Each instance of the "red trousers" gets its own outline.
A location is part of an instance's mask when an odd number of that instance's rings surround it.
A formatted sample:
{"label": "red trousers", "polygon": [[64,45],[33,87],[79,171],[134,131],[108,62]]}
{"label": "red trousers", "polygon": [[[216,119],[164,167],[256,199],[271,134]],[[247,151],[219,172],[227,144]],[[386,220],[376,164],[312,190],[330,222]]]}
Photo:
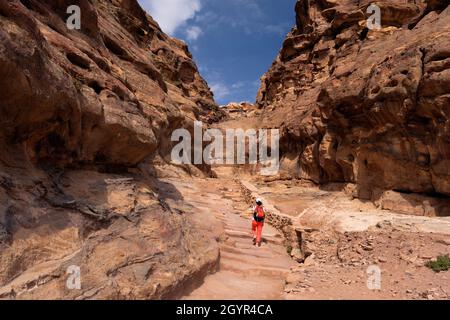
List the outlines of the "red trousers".
{"label": "red trousers", "polygon": [[264,222],[258,222],[254,220],[252,222],[252,231],[257,243],[261,243],[262,234],[262,230],[263,228]]}

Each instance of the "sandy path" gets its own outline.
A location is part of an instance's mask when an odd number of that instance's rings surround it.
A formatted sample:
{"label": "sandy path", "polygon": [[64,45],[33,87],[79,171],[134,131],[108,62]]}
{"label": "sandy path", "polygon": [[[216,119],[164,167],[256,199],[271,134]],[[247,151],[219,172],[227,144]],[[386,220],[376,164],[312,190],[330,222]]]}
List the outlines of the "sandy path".
{"label": "sandy path", "polygon": [[[285,280],[290,268],[294,263],[287,253],[280,233],[270,226],[266,224],[263,231],[263,243],[261,247],[254,246],[252,242],[250,213],[242,195],[238,184],[231,179],[209,179],[207,180],[193,180],[189,184],[174,180],[170,181],[178,190],[183,197],[183,201],[192,205],[199,210],[203,210],[202,214],[213,214],[220,223],[220,259],[218,272],[206,277],[199,287],[184,299],[235,299],[239,300],[246,299],[264,300],[269,299],[283,299]],[[217,210],[212,210],[209,208],[217,208]]]}

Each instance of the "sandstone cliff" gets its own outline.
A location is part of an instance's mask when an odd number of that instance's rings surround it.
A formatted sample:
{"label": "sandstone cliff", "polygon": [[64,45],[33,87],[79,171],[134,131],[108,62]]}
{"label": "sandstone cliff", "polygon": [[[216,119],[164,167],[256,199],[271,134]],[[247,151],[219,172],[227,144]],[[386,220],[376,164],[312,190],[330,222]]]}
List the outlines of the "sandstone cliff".
{"label": "sandstone cliff", "polygon": [[317,183],[344,182],[356,184],[355,196],[366,199],[378,199],[384,190],[450,196],[450,10],[448,1],[376,1],[381,9],[381,30],[368,30],[366,21],[369,15],[365,12],[371,1],[342,0],[299,0],[296,5],[296,25],[288,35],[278,56],[267,74],[263,77],[257,100],[258,107],[263,109],[264,127],[282,127],[282,168],[295,176],[312,180]]}
{"label": "sandstone cliff", "polygon": [[[136,0],[74,0],[0,0],[0,298],[153,298],[174,297],[194,279],[214,268],[218,253],[215,244],[206,232],[199,232],[201,226],[181,211],[174,210],[167,204],[168,200],[183,200],[170,185],[161,183],[151,176],[153,159],[162,164],[170,151],[170,134],[175,128],[191,127],[194,120],[214,119],[219,113],[211,92],[199,73],[185,44],[164,34],[154,20],[140,8]],[[68,30],[66,9],[74,3],[81,8],[81,30]],[[71,290],[65,283],[69,266],[81,266],[82,290]]]}
{"label": "sandstone cliff", "polygon": [[[258,116],[260,111],[256,106],[257,105],[247,102],[242,102],[238,103],[234,102],[232,102],[224,106],[221,106],[222,110],[226,113],[227,117],[227,120],[232,120],[243,119],[249,117],[253,117]],[[222,119],[220,120],[224,120],[226,119]]]}

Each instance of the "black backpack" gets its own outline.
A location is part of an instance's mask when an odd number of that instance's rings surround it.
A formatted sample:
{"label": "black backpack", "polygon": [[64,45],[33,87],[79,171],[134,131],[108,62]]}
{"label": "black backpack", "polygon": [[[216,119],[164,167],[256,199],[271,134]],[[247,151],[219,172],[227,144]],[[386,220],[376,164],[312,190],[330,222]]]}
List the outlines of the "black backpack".
{"label": "black backpack", "polygon": [[258,217],[257,214],[256,209],[253,214],[254,220],[258,222],[263,222],[265,220],[265,216],[263,217]]}

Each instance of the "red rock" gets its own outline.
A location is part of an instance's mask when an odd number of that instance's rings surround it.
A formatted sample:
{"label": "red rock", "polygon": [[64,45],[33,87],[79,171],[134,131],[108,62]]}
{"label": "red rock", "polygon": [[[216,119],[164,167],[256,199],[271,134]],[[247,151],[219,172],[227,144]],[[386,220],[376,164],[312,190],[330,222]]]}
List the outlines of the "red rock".
{"label": "red rock", "polygon": [[[161,193],[170,193],[170,186],[157,181],[152,175],[153,159],[166,159],[171,149],[168,137],[171,131],[183,127],[191,127],[194,120],[211,120],[221,116],[210,90],[198,71],[186,44],[163,33],[156,22],[140,8],[136,0],[91,1],[85,0],[76,1],[82,12],[81,30],[69,30],[66,26],[66,9],[74,1],[0,0],[0,293],[0,298],[47,299],[149,299],[178,297],[193,284],[215,268],[218,260],[218,247],[213,235],[196,220],[179,213],[166,203]],[[79,266],[81,270],[81,289],[71,290],[66,284],[69,266]]]}
{"label": "red rock", "polygon": [[342,1],[300,1],[296,5],[297,25],[288,35],[278,56],[269,71],[263,77],[256,104],[263,109],[263,125],[269,127],[280,126],[282,130],[281,144],[282,152],[289,160],[296,159],[298,166],[291,165],[287,168],[293,175],[319,183],[338,182],[355,183],[357,197],[376,200],[384,189],[406,192],[450,195],[450,169],[448,160],[450,148],[449,122],[450,66],[450,10],[446,1],[428,2],[378,1],[382,14],[382,29],[378,31],[366,29],[366,9],[370,2]]}

